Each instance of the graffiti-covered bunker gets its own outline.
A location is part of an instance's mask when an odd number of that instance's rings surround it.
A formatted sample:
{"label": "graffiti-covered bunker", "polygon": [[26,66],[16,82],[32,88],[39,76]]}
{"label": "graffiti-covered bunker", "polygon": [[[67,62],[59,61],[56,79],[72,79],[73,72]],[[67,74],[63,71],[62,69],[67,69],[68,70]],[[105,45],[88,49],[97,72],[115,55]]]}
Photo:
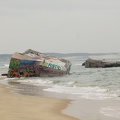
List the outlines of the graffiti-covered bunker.
{"label": "graffiti-covered bunker", "polygon": [[9,65],[8,75],[6,76],[11,77],[29,77],[46,76],[56,76],[60,75],[69,74],[71,66],[71,65],[70,61],[69,61],[65,59],[55,57],[44,54],[30,49],[28,50],[23,53],[19,53],[17,52],[12,55]]}

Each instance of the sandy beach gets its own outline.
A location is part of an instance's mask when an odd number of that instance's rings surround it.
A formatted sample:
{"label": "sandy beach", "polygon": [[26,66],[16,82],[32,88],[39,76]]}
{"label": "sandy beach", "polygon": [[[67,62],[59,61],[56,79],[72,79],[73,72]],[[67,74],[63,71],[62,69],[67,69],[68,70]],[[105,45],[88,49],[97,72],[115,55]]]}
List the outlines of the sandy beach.
{"label": "sandy beach", "polygon": [[37,96],[21,95],[12,93],[9,88],[5,85],[0,84],[0,119],[3,120],[77,120],[77,119],[66,115],[61,113],[61,110],[65,109],[70,102],[69,100],[56,99],[52,98],[48,98]]}
{"label": "sandy beach", "polygon": [[119,98],[103,99],[86,99],[76,95],[64,93],[50,92],[45,90],[50,88],[50,86],[38,85],[28,83],[30,82],[24,83],[26,82],[18,81],[13,79],[9,80],[3,78],[5,77],[1,77],[0,83],[0,119],[3,120],[119,120],[120,118],[120,102]]}

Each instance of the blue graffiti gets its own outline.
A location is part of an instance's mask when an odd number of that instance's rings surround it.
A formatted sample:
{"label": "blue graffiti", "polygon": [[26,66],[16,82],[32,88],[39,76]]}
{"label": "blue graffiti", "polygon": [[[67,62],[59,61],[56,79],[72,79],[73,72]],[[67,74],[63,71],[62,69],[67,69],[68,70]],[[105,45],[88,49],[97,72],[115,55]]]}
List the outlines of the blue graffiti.
{"label": "blue graffiti", "polygon": [[21,60],[21,61],[20,65],[23,66],[31,65],[32,66],[36,64],[36,61],[28,60]]}
{"label": "blue graffiti", "polygon": [[56,69],[61,70],[61,67],[57,65],[49,63],[48,66],[48,67]]}

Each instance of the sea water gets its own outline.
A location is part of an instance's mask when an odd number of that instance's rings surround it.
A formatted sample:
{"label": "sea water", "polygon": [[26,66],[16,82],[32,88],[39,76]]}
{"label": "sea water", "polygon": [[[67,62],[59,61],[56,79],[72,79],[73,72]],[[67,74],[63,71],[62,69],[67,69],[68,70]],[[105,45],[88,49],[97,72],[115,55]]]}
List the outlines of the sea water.
{"label": "sea water", "polygon": [[[120,104],[115,105],[120,102],[120,67],[102,68],[86,68],[81,64],[88,58],[100,59],[104,59],[108,61],[118,61],[120,60],[120,56],[118,55],[105,55],[101,56],[89,56],[83,57],[81,56],[63,57],[68,60],[72,63],[70,74],[62,76],[54,77],[48,77],[40,78],[42,77],[22,78],[14,78],[10,79],[6,78],[6,79],[0,82],[8,84],[8,81],[14,80],[18,82],[20,82],[24,84],[29,84],[37,86],[47,86],[43,91],[51,92],[59,94],[65,94],[73,96],[73,97],[69,98],[77,101],[74,103],[74,107],[77,102],[78,105],[79,101],[80,101],[90,106],[91,103],[88,103],[88,99],[89,101],[93,100],[95,104],[95,100],[96,102],[96,106],[98,101],[100,102],[98,106],[99,111],[102,115],[111,117],[109,119],[113,120],[120,119]],[[7,73],[9,65],[10,57],[11,56],[4,55],[0,55],[0,74]],[[85,116],[86,112],[83,112],[83,114],[78,113],[78,117],[76,114],[72,116],[76,116],[79,118],[87,119]],[[99,119],[100,120],[104,120],[104,117],[98,118],[94,116],[92,118],[91,116],[91,120],[95,120]],[[109,101],[108,107],[104,105],[102,106],[100,101],[102,101],[104,104],[107,103],[106,100]],[[113,103],[111,105],[111,101],[115,101],[115,104]],[[90,113],[89,120],[91,115],[95,113]],[[66,114],[70,114],[68,113],[66,112]],[[86,103],[85,102],[86,99]]]}

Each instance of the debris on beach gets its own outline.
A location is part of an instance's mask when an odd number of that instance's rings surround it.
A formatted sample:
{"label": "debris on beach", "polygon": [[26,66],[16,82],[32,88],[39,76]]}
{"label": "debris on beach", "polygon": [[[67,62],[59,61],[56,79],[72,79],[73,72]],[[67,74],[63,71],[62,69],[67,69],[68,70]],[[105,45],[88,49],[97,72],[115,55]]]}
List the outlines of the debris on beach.
{"label": "debris on beach", "polygon": [[84,66],[86,67],[84,68],[102,68],[115,67],[120,67],[120,61],[107,61],[103,60],[105,59],[101,60],[88,59],[81,65]]}
{"label": "debris on beach", "polygon": [[8,72],[7,77],[11,78],[14,77],[30,77],[47,76],[57,76],[67,74],[69,74],[71,66],[71,62],[65,59],[51,56],[38,52],[34,50],[29,49],[23,53],[19,53],[17,52],[12,55],[9,65],[9,69]]}

